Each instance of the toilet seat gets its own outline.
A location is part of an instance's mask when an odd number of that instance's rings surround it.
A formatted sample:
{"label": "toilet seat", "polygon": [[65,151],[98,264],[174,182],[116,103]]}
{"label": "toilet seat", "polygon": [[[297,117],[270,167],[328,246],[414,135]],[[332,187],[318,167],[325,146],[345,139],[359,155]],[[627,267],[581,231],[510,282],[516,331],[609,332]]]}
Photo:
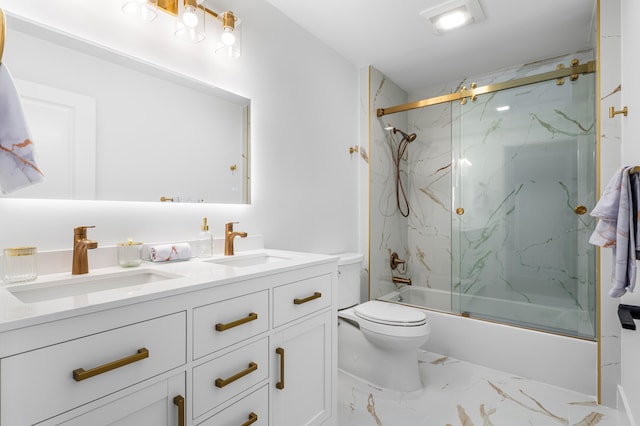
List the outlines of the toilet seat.
{"label": "toilet seat", "polygon": [[370,301],[344,310],[338,311],[339,318],[349,320],[357,324],[361,331],[366,335],[376,334],[386,336],[395,339],[426,339],[430,334],[430,326],[426,319],[426,315],[421,310],[406,306],[383,301]]}
{"label": "toilet seat", "polygon": [[426,315],[422,311],[397,304],[379,301],[374,300],[358,305],[353,309],[356,316],[362,319],[376,323],[390,326],[401,327],[411,327],[420,326],[426,324]]}

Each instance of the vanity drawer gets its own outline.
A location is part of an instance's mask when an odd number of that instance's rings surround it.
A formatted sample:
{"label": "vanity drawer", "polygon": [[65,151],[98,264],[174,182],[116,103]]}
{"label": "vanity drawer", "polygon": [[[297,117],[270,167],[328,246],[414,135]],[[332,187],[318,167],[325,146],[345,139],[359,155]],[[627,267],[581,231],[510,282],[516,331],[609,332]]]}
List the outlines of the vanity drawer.
{"label": "vanity drawer", "polygon": [[5,358],[0,361],[0,372],[2,382],[0,403],[2,407],[0,424],[13,425],[32,424],[91,401],[179,366],[185,364],[186,324],[186,312],[180,312],[65,342]]}
{"label": "vanity drawer", "polygon": [[243,391],[268,378],[269,367],[268,362],[268,339],[264,338],[246,346],[242,347],[194,368],[193,373],[193,417],[196,418]]}
{"label": "vanity drawer", "polygon": [[248,424],[255,426],[268,425],[268,386],[266,385],[261,388],[221,411],[212,417],[199,424],[198,426],[238,426]]}
{"label": "vanity drawer", "polygon": [[331,292],[332,282],[332,278],[331,274],[326,274],[276,287],[274,290],[274,306],[273,311],[274,327],[276,327],[316,311],[330,306],[332,297]]}
{"label": "vanity drawer", "polygon": [[196,308],[194,312],[193,320],[194,328],[193,357],[196,359],[261,333],[268,331],[268,290],[258,292]]}

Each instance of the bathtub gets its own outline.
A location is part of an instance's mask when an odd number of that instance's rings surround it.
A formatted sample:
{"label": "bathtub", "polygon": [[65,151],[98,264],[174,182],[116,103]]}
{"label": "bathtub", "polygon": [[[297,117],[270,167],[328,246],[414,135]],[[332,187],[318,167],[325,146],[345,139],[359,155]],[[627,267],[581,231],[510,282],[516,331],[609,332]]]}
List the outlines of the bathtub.
{"label": "bathtub", "polygon": [[[595,396],[597,392],[597,343],[593,341],[504,324],[484,319],[478,319],[451,314],[452,300],[450,292],[417,287],[406,287],[381,297],[380,300],[401,303],[424,309],[432,330],[430,338],[422,349],[440,354],[586,394]],[[494,312],[515,307],[507,307],[511,302],[475,298],[465,302],[465,307],[471,307],[493,302]],[[554,321],[563,317],[563,309],[557,308],[552,312],[545,312],[542,319],[549,318],[554,314]],[[515,310],[523,318],[532,315],[532,311],[526,312],[526,306],[517,306]],[[573,317],[570,312],[564,319]]]}

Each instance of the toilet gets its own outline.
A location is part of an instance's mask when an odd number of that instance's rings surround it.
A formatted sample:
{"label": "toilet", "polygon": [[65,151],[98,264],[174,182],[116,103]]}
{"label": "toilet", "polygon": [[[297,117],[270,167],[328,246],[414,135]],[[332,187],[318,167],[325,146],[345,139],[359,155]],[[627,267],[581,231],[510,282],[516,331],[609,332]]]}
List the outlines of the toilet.
{"label": "toilet", "polygon": [[376,300],[360,303],[360,273],[363,256],[359,254],[342,254],[338,262],[338,368],[345,372],[384,389],[406,392],[418,391],[423,388],[418,365],[418,349],[428,340],[430,333],[430,326],[423,311],[418,309],[394,303]]}

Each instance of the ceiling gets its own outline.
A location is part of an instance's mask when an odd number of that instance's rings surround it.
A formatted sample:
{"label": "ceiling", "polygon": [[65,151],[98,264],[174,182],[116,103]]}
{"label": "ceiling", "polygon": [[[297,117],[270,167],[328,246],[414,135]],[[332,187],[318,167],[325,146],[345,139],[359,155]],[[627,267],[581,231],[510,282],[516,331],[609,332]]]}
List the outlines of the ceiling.
{"label": "ceiling", "polygon": [[447,0],[266,0],[287,16],[359,67],[372,65],[406,91],[410,91],[466,76],[473,76],[511,66],[582,50],[590,46],[593,39],[595,0],[479,0],[486,19],[470,26],[457,29],[446,34],[436,35],[427,20],[419,16],[419,12],[442,3]]}

